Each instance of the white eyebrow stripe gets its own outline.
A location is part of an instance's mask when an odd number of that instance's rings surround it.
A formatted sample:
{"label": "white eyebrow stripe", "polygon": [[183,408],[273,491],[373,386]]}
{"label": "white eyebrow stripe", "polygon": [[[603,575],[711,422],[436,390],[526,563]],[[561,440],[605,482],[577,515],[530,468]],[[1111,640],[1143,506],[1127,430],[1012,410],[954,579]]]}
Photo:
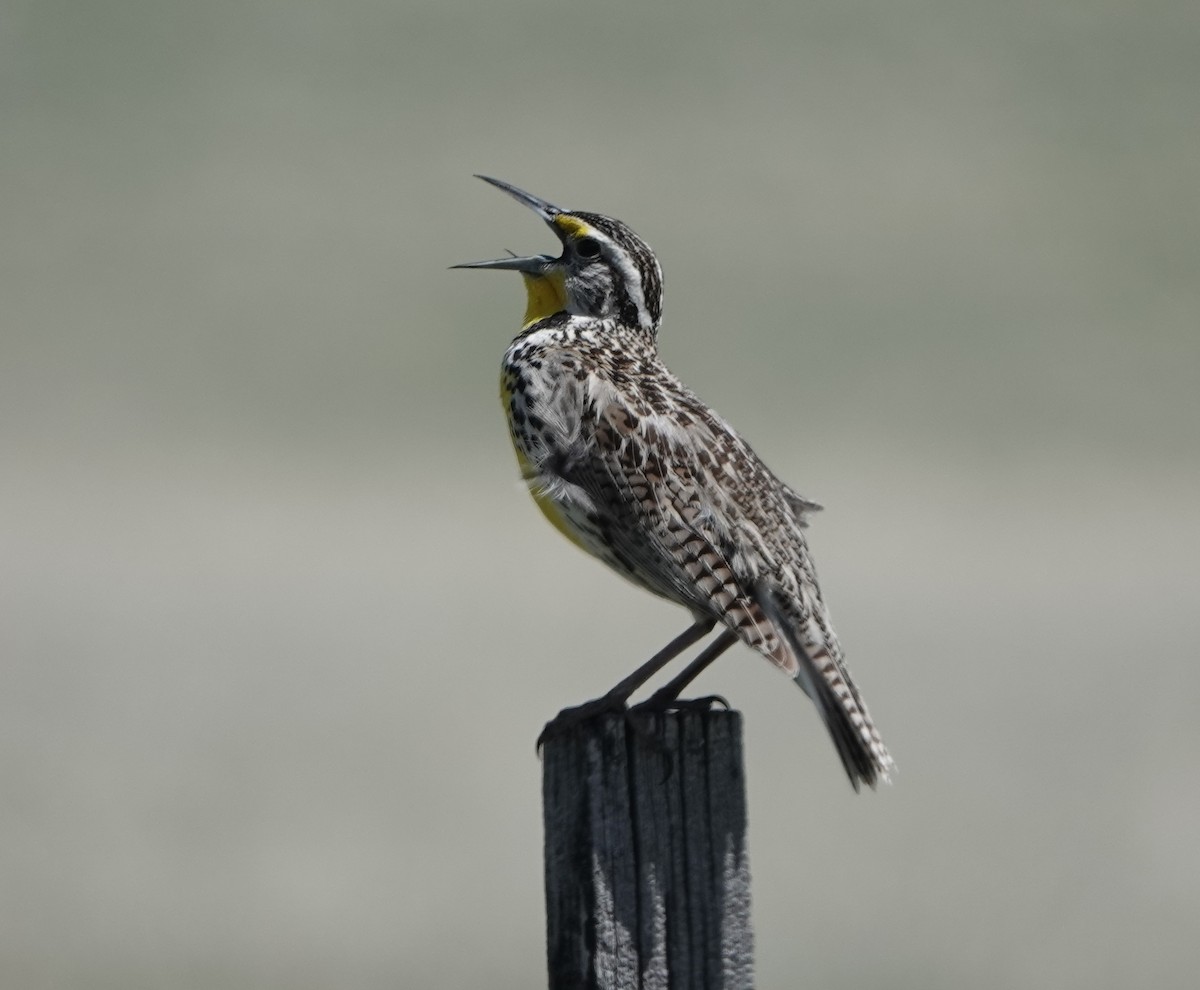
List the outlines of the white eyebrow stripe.
{"label": "white eyebrow stripe", "polygon": [[587,224],[587,235],[607,246],[609,256],[614,262],[621,274],[628,293],[637,310],[639,326],[648,330],[653,328],[653,323],[647,308],[643,289],[641,272],[633,262],[629,253],[615,242],[611,237],[599,230],[593,224]]}
{"label": "white eyebrow stripe", "polygon": [[641,272],[632,262],[628,253],[623,250],[617,249],[617,264],[625,278],[625,283],[628,288],[629,294],[637,309],[639,316],[639,324],[644,329],[652,329],[652,322],[645,301],[643,289]]}

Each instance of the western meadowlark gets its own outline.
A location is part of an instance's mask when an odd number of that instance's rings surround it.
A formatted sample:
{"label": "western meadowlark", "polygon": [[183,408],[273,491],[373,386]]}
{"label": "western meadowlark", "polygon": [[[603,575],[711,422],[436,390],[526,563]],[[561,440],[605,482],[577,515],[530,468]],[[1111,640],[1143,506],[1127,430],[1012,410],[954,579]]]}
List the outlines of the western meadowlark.
{"label": "western meadowlark", "polygon": [[536,212],[562,242],[562,255],[515,256],[454,267],[518,270],[528,291],[524,324],[502,360],[501,394],[520,468],[541,511],[569,539],[635,583],[690,610],[694,624],[600,699],[561,713],[556,722],[603,711],[624,711],[631,694],[660,668],[721,624],[722,631],[683,671],[644,704],[652,708],[669,708],[689,681],[739,638],[791,676],[816,705],[854,787],[888,779],[893,763],[850,676],[820,592],[804,534],[807,514],[821,508],[781,482],[737,433],[666,368],[656,352],[662,305],[662,271],[651,248],[622,221],[594,213],[564,210],[498,179],[479,176]]}

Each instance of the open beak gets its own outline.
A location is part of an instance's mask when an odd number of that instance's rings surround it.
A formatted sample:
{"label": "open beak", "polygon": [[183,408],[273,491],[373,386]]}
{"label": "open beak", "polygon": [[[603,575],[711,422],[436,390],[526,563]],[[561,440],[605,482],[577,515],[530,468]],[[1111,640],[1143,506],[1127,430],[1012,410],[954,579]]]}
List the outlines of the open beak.
{"label": "open beak", "polygon": [[501,180],[482,175],[475,176],[507,193],[519,202],[533,210],[544,220],[549,223],[557,216],[567,211]]}
{"label": "open beak", "polygon": [[[543,275],[549,265],[559,260],[551,255],[519,256],[511,253],[509,257],[498,259],[456,264],[451,268],[493,269],[514,270],[536,275]],[[477,174],[477,177],[507,193],[519,202],[531,209],[558,233],[553,223],[555,218],[566,211],[550,203],[501,180]]]}
{"label": "open beak", "polygon": [[558,260],[550,255],[520,256],[510,253],[510,257],[490,260],[454,264],[449,268],[458,269],[491,269],[514,270],[537,275],[542,275],[548,265]]}

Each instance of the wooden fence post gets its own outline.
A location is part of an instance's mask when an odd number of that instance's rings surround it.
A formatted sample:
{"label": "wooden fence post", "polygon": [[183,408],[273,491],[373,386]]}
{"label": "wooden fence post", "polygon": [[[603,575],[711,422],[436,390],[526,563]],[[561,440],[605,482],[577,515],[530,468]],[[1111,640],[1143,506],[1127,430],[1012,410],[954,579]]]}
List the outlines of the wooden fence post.
{"label": "wooden fence post", "polygon": [[597,717],[545,742],[543,783],[549,990],[751,990],[753,984],[749,870],[741,715],[737,711],[713,710]]}

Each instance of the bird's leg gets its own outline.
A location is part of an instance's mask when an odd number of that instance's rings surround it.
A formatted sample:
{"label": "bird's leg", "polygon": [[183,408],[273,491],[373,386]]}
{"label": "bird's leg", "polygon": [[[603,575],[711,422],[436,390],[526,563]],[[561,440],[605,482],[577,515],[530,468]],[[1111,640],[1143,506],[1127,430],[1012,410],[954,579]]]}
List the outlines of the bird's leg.
{"label": "bird's leg", "polygon": [[539,750],[547,737],[563,733],[582,721],[600,714],[624,712],[629,698],[642,684],[678,655],[709,633],[715,623],[714,619],[704,618],[696,621],[627,677],[622,680],[603,696],[575,707],[563,709],[555,718],[546,724],[538,738],[537,746]]}
{"label": "bird's leg", "polygon": [[709,633],[715,624],[714,620],[706,618],[696,622],[664,647],[645,663],[607,692],[604,697],[623,706],[637,689],[669,662]]}
{"label": "bird's leg", "polygon": [[728,708],[728,704],[725,699],[715,695],[692,702],[678,702],[679,695],[697,676],[732,645],[738,640],[737,632],[727,628],[677,675],[645,701],[635,706],[632,710],[639,712],[660,712],[694,705],[707,710],[715,702],[719,702]]}

